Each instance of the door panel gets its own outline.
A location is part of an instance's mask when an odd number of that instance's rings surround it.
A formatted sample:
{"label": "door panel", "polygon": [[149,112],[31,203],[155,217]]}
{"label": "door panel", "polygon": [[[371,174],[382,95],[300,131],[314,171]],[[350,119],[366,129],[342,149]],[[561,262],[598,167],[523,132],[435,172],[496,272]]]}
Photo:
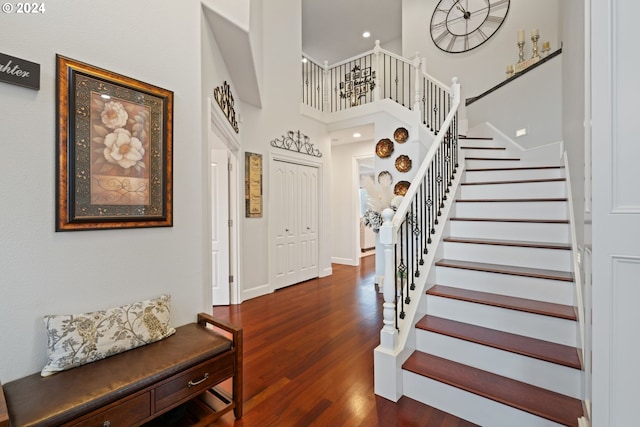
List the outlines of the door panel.
{"label": "door panel", "polygon": [[[284,285],[287,270],[286,263],[287,258],[286,254],[287,250],[285,230],[286,228],[286,217],[280,212],[274,212],[272,221],[274,229],[273,231],[275,247],[273,256],[274,276],[273,286],[278,288]],[[274,162],[274,169],[271,175],[272,185],[272,194],[274,206],[283,207],[286,193],[285,183],[286,171],[285,164],[281,162]]]}
{"label": "door panel", "polygon": [[211,249],[212,305],[230,305],[229,268],[229,206],[228,187],[229,183],[228,168],[228,150],[211,150],[211,162],[210,166],[211,176],[211,182],[210,186],[211,196]]}

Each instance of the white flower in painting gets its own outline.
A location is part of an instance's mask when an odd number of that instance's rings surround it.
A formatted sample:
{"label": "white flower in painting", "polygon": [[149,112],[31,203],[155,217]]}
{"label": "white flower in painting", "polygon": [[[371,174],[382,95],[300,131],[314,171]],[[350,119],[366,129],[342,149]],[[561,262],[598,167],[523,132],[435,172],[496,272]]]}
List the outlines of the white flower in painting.
{"label": "white flower in painting", "polygon": [[104,109],[101,114],[101,119],[103,124],[107,127],[111,129],[115,129],[123,127],[127,123],[128,115],[122,104],[118,102],[111,101],[106,103]]}
{"label": "white flower in painting", "polygon": [[131,133],[125,129],[120,128],[107,135],[104,140],[105,147],[104,154],[105,159],[110,163],[117,164],[126,169],[132,167],[143,158],[145,151],[139,139],[131,136]]}

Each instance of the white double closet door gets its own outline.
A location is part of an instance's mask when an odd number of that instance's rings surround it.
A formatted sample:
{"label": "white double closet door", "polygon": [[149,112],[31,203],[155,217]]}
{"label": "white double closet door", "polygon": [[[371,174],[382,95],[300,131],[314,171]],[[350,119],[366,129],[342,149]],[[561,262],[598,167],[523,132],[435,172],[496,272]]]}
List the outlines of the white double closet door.
{"label": "white double closet door", "polygon": [[319,185],[319,171],[317,167],[299,164],[274,159],[271,178],[273,203],[272,260],[274,290],[317,277],[319,273],[318,263]]}

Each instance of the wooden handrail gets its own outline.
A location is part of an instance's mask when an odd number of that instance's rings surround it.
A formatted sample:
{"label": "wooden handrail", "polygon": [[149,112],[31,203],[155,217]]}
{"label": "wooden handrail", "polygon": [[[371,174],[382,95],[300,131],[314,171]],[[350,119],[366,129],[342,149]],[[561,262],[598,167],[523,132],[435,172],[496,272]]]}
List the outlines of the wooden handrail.
{"label": "wooden handrail", "polygon": [[465,102],[465,106],[468,106],[491,93],[522,76],[528,72],[540,66],[555,57],[562,53],[562,47],[547,56],[536,63],[528,67],[522,71],[517,73],[503,81],[486,91],[476,97],[466,98]]}

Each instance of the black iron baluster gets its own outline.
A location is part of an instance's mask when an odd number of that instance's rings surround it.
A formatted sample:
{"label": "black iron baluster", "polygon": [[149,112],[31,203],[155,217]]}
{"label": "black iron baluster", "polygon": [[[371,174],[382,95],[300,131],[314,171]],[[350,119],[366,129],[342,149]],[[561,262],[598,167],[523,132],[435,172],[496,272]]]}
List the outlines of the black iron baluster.
{"label": "black iron baluster", "polygon": [[399,315],[400,319],[404,319],[405,315],[404,307],[405,283],[405,279],[407,275],[407,267],[404,261],[404,257],[405,247],[403,238],[404,232],[404,228],[406,225],[406,221],[399,227],[400,231],[400,238],[398,242],[400,246],[399,250],[400,254],[400,263],[397,270],[396,275],[396,281],[399,276],[400,288],[400,292],[399,296],[400,306],[400,311]]}
{"label": "black iron baluster", "polygon": [[[428,254],[428,237],[430,234],[430,226],[428,218],[428,170],[422,178],[421,191],[422,199],[421,201],[423,212],[421,223],[421,227],[423,231],[422,235],[423,237],[423,255]],[[421,261],[423,264],[423,260],[421,257]]]}
{"label": "black iron baluster", "polygon": [[423,265],[423,261],[421,261],[421,257],[422,251],[420,245],[420,232],[421,230],[419,225],[420,217],[420,213],[419,192],[415,192],[413,204],[412,209],[414,212],[413,225],[412,229],[414,236],[415,243],[414,248],[415,264],[416,266],[415,277],[420,277],[420,265]]}
{"label": "black iron baluster", "polygon": [[403,61],[401,64],[402,71],[401,72],[402,80],[401,84],[402,88],[402,102],[401,104],[406,107],[405,101],[406,103],[405,83],[405,71],[406,65]]}

